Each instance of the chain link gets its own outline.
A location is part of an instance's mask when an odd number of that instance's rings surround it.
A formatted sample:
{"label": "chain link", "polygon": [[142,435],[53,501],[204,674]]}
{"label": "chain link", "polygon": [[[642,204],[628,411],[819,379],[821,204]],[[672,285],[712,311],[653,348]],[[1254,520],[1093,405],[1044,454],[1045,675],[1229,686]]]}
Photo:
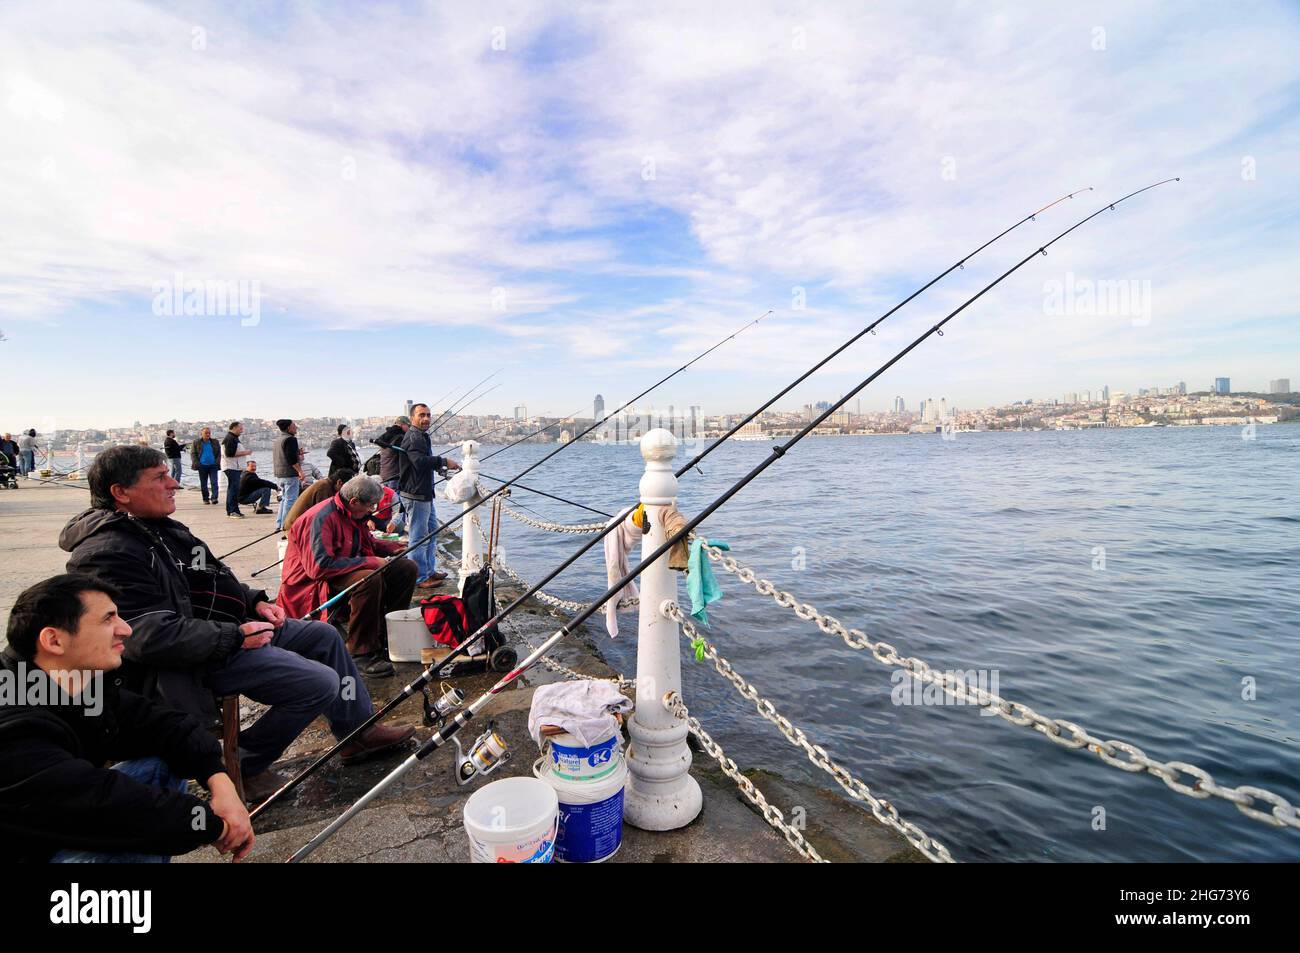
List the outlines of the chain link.
{"label": "chain link", "polygon": [[503,503],[500,510],[517,521],[535,528],[551,532],[580,535],[593,535],[602,531],[606,524],[602,522],[582,524],[565,524],[543,521],[529,516]]}
{"label": "chain link", "polygon": [[733,685],[741,696],[754,703],[759,714],[777,727],[791,744],[804,750],[812,763],[833,777],[850,796],[869,805],[877,820],[901,833],[917,850],[934,862],[955,862],[945,845],[930,837],[914,823],[903,818],[890,802],[876,797],[864,783],[832,759],[822,746],[812,744],[804,731],[778,712],[775,705],[737,672],[729,661],[719,655],[715,646],[702,637],[692,621],[676,603],[669,600],[664,603],[664,612],[681,626],[682,637],[703,648],[705,657],[714,663],[715,670]]}
{"label": "chain link", "polygon": [[[771,597],[781,607],[792,610],[801,619],[814,622],[823,633],[837,636],[852,649],[868,651],[880,664],[902,669],[919,682],[936,685],[960,703],[991,711],[1010,724],[1031,728],[1053,743],[1066,748],[1089,751],[1107,765],[1129,773],[1147,772],[1161,779],[1174,792],[1198,799],[1215,796],[1234,804],[1245,816],[1269,825],[1300,830],[1300,819],[1293,804],[1275,793],[1250,785],[1228,788],[1218,785],[1207,771],[1183,762],[1160,762],[1148,757],[1138,746],[1119,740],[1102,740],[1075,723],[1042,715],[1023,703],[1010,702],[997,695],[974,686],[950,672],[936,671],[920,658],[900,656],[895,646],[883,641],[874,642],[861,630],[850,628],[762,578],[722,550],[704,544],[709,558],[763,595]],[[1184,773],[1196,779],[1194,784],[1183,784],[1177,780]],[[1257,800],[1273,806],[1269,812],[1258,810],[1254,805]]]}

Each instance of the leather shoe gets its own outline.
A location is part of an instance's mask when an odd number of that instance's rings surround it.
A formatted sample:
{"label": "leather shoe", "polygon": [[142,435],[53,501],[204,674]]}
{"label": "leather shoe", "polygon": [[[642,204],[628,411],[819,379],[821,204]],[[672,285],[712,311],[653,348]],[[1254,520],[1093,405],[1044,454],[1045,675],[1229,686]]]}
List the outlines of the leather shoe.
{"label": "leather shoe", "polygon": [[387,677],[395,674],[395,669],[390,659],[383,652],[377,652],[363,660],[356,660],[359,668],[363,675],[374,677]]}
{"label": "leather shoe", "polygon": [[267,769],[259,774],[242,778],[245,803],[251,806],[259,805],[287,783],[290,778],[272,769]]}
{"label": "leather shoe", "polygon": [[405,742],[413,736],[415,730],[413,726],[389,726],[377,724],[370,728],[357,739],[340,750],[340,757],[343,764],[352,764],[360,762],[389,750]]}

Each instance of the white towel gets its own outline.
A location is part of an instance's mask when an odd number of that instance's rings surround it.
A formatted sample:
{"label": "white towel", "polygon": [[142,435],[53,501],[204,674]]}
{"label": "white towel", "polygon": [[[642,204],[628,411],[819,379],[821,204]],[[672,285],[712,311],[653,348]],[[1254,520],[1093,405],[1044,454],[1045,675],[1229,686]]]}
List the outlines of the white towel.
{"label": "white towel", "polygon": [[542,726],[560,727],[576,738],[581,746],[589,747],[615,734],[620,726],[613,713],[630,713],[633,704],[609,681],[579,681],[542,685],[535,689],[529,715],[529,732],[540,748],[542,744],[540,730]]}
{"label": "white towel", "polygon": [[[634,547],[640,544],[642,533],[629,519],[635,507],[624,510],[610,522],[619,521],[618,527],[604,537],[604,551],[607,574],[607,586],[612,585],[627,574],[630,568],[628,557]],[[607,602],[604,607],[607,632],[612,637],[616,637],[619,631],[617,619],[617,603],[625,599],[633,599],[639,595],[635,582],[630,582]]]}

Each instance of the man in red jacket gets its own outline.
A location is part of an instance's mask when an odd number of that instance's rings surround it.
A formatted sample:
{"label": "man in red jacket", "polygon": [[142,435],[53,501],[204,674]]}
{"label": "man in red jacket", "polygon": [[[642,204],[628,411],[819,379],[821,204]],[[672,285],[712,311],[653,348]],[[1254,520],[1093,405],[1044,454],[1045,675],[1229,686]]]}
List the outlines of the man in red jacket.
{"label": "man in red jacket", "polygon": [[[376,540],[364,523],[374,513],[383,495],[379,482],[360,474],[344,484],[337,494],[311,508],[292,524],[277,601],[289,616],[302,617],[336,593],[372,574],[403,549],[398,543]],[[348,647],[363,675],[389,676],[395,671],[386,655],[385,613],[409,607],[419,569],[414,561],[401,557],[380,576],[361,586],[349,597]]]}

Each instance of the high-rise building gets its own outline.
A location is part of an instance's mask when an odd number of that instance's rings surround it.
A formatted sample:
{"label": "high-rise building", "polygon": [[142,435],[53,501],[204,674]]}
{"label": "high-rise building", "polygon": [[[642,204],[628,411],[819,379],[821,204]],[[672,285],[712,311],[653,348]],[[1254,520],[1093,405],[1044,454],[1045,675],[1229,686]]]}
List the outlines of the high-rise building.
{"label": "high-rise building", "polygon": [[1226,377],[1219,378],[1215,378],[1213,390],[1215,394],[1222,395],[1231,394],[1230,379]]}
{"label": "high-rise building", "polygon": [[1289,379],[1285,379],[1270,380],[1268,394],[1287,394],[1291,392]]}
{"label": "high-rise building", "polygon": [[414,402],[410,399],[405,400],[405,407],[404,414],[408,417],[410,417],[414,404]]}
{"label": "high-rise building", "polygon": [[1064,395],[1063,403],[1067,405],[1074,405],[1078,403],[1078,396],[1077,392],[1069,392]]}
{"label": "high-rise building", "polygon": [[593,420],[597,421],[601,419],[605,416],[605,403],[602,395],[598,394],[594,397],[593,410]]}
{"label": "high-rise building", "polygon": [[514,416],[516,420],[523,420],[527,418],[526,406],[522,405],[514,407]]}
{"label": "high-rise building", "polygon": [[1100,399],[1104,402],[1108,402],[1110,395],[1110,390],[1108,385],[1103,385],[1100,392],[1101,396]]}
{"label": "high-rise building", "polygon": [[1186,383],[1182,381],[1177,384],[1176,392],[1178,396],[1185,396],[1187,392]]}

